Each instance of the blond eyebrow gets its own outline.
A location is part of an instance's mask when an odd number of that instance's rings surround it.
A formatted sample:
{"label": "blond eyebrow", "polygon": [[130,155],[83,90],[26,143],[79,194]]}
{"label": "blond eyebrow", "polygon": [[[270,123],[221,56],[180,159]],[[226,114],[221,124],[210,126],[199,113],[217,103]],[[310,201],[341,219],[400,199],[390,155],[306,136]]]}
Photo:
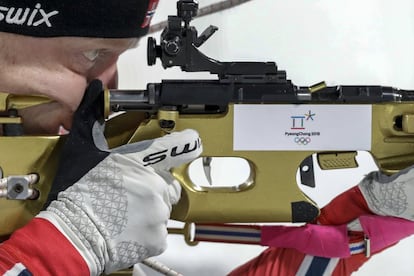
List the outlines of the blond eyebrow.
{"label": "blond eyebrow", "polygon": [[82,54],[90,61],[95,61],[99,57],[101,53],[107,50],[111,51],[112,46],[113,47],[119,47],[124,51],[135,48],[139,45],[139,38],[132,38],[126,43],[121,47],[118,44],[119,40],[98,39],[93,42],[93,44],[96,44],[97,48],[84,51]]}

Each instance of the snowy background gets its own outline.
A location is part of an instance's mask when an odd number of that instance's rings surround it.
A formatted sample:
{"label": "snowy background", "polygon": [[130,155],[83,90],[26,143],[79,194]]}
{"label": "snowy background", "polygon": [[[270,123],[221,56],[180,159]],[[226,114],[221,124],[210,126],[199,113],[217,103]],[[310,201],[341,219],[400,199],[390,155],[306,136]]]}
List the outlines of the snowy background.
{"label": "snowy background", "polygon": [[[393,86],[405,89],[414,89],[414,2],[409,0],[388,1],[382,0],[310,0],[253,0],[235,8],[194,20],[192,24],[201,32],[211,24],[219,27],[219,31],[200,48],[206,55],[222,61],[276,61],[280,70],[287,70],[289,79],[298,85],[310,85],[325,80],[328,85],[345,84],[367,85],[372,84]],[[169,241],[169,249],[157,259],[185,275],[223,275],[261,252],[263,248],[256,246],[217,244],[204,243],[192,248],[185,244],[182,237],[170,236]],[[199,78],[200,74],[183,73],[178,69],[163,70],[159,62],[156,66],[148,67],[146,63],[146,38],[143,38],[139,47],[124,54],[120,60],[120,88],[144,89],[147,82],[155,82],[169,78]],[[408,238],[392,248],[376,256],[354,275],[414,275],[414,263],[412,259],[414,252],[414,238]],[[374,167],[373,163],[366,160],[366,165],[359,171],[348,174],[345,183],[334,181],[338,192],[358,182],[362,175]],[[161,0],[153,24],[165,20],[168,14],[176,14],[176,0]],[[200,7],[219,2],[216,0],[199,0]],[[147,275],[160,275],[147,269]],[[159,42],[159,32],[153,35]],[[205,73],[200,77],[209,77]]]}

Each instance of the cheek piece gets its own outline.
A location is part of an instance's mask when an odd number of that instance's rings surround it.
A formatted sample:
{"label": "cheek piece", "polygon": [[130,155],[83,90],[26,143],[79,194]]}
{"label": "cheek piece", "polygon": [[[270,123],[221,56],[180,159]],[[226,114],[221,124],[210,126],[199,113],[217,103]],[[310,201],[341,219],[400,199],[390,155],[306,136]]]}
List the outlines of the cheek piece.
{"label": "cheek piece", "polygon": [[0,2],[0,31],[30,36],[43,37],[74,36],[79,37],[124,38],[139,37],[145,35],[148,31],[149,25],[158,3],[158,0],[92,0],[85,1],[81,0],[40,0],[35,1],[29,0],[4,0]]}

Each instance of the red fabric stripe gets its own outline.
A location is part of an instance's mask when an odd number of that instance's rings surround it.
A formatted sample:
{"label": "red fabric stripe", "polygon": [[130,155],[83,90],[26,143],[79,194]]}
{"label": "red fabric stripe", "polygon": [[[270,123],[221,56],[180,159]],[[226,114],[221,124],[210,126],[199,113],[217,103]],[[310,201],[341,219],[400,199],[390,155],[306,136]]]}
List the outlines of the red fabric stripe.
{"label": "red fabric stripe", "polygon": [[44,276],[51,275],[90,275],[89,269],[85,261],[75,248],[55,226],[47,220],[39,218],[35,218],[27,225],[19,230],[15,231],[9,240],[0,245],[0,273],[9,269],[16,263],[21,262],[35,275],[40,275]]}

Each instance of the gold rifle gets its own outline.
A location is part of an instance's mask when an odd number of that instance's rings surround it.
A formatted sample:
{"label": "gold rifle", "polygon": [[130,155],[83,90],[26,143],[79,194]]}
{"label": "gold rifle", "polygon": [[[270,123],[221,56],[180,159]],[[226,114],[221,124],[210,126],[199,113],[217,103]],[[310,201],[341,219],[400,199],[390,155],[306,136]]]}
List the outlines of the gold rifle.
{"label": "gold rifle", "polygon": [[[195,28],[188,24],[198,8],[193,3],[180,1],[178,7],[187,11],[169,19],[168,25],[161,36],[161,46],[151,37],[148,42],[148,63],[154,65],[156,58],[160,58],[164,67],[180,66],[183,71],[208,71],[217,76],[215,80],[184,80],[164,81],[158,84],[149,84],[145,90],[105,90],[107,114],[113,111],[128,111],[121,115],[108,119],[106,133],[110,147],[155,138],[170,132],[190,128],[195,129],[199,132],[204,144],[203,158],[218,157],[238,157],[247,161],[250,168],[250,175],[247,181],[234,188],[201,187],[190,179],[187,165],[173,170],[174,175],[183,187],[182,198],[174,208],[172,218],[185,222],[305,222],[313,220],[319,214],[318,206],[302,192],[297,183],[296,176],[298,170],[308,186],[316,186],[311,170],[301,170],[314,164],[310,156],[316,153],[319,166],[323,169],[348,168],[358,166],[355,160],[356,150],[331,149],[323,150],[235,150],[233,146],[235,107],[248,104],[264,106],[307,105],[313,104],[323,106],[346,106],[356,104],[370,107],[372,120],[370,128],[371,138],[371,153],[382,172],[392,174],[413,164],[414,159],[413,92],[380,86],[327,86],[323,84],[301,88],[285,78],[287,73],[278,70],[275,63],[245,62],[219,62],[204,55],[196,49],[213,34],[216,28],[210,27],[198,37]],[[22,226],[40,210],[46,198],[56,170],[60,149],[65,137],[55,136],[29,136],[19,133],[19,125],[25,123],[15,114],[17,110],[49,101],[43,97],[2,94],[0,100],[4,136],[0,136],[0,166],[3,178],[11,178],[10,185],[2,186],[6,198],[0,200],[1,215],[0,224],[0,235],[5,236]],[[27,183],[22,176],[35,172],[40,178],[36,184]],[[38,197],[23,199],[30,189],[38,191]]]}
{"label": "gold rifle", "polygon": [[[160,58],[164,67],[179,66],[185,71],[208,71],[216,75],[218,79],[206,80],[173,80],[149,84],[145,90],[105,90],[105,114],[115,111],[128,111],[107,121],[106,134],[110,147],[158,137],[169,132],[190,128],[198,130],[204,143],[203,158],[236,157],[246,160],[251,171],[247,181],[236,187],[202,187],[191,180],[188,171],[189,165],[174,169],[173,173],[183,186],[182,200],[174,207],[172,218],[185,222],[310,222],[319,214],[318,206],[300,190],[299,185],[317,186],[311,169],[315,162],[309,157],[316,153],[318,165],[323,169],[349,168],[359,166],[355,160],[356,150],[331,149],[327,150],[309,150],[305,147],[300,150],[235,150],[233,143],[234,134],[235,107],[247,105],[280,107],[288,105],[303,106],[313,105],[326,106],[348,106],[355,104],[369,107],[371,111],[371,153],[381,170],[389,175],[413,164],[413,92],[380,86],[327,86],[323,84],[300,88],[286,78],[286,72],[278,70],[274,62],[219,62],[203,55],[197,48],[213,34],[216,28],[210,27],[199,37],[195,28],[188,25],[198,7],[191,1],[178,1],[179,16],[169,16],[169,23],[161,36],[162,45],[158,45],[151,37],[148,42],[148,64],[155,63],[156,58]],[[1,217],[0,223],[1,235],[7,235],[24,224],[40,210],[47,196],[59,158],[59,150],[64,138],[59,136],[35,136],[19,135],[18,126],[25,123],[13,111],[49,101],[42,97],[1,94],[0,110],[5,114],[0,120],[4,129],[4,135],[0,139],[2,177],[12,179],[3,187],[5,199],[0,199]],[[25,183],[21,176],[36,173],[40,177],[37,184]],[[39,192],[36,198],[22,200],[31,188]],[[299,168],[302,182],[298,185],[295,177]],[[255,124],[261,124],[253,118]]]}

